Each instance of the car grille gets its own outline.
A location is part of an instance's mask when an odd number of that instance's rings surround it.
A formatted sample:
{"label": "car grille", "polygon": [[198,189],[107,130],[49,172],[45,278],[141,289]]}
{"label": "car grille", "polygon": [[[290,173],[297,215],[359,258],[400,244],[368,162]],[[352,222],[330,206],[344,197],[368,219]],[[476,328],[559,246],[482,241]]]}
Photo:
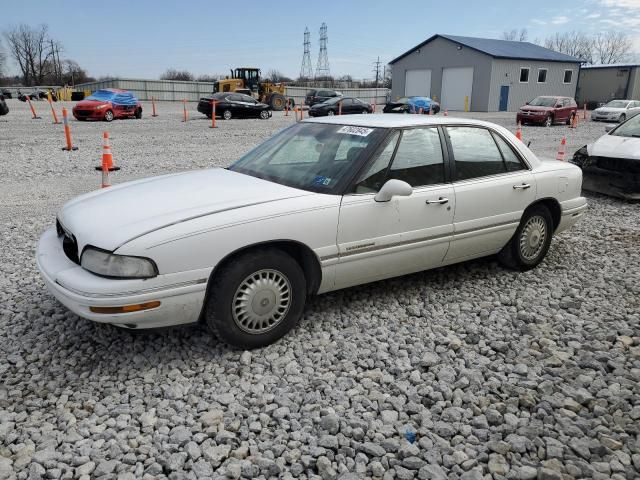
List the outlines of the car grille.
{"label": "car grille", "polygon": [[58,219],[56,219],[56,227],[57,235],[63,237],[63,250],[68,259],[75,263],[79,265],[80,263],[79,257],[78,246],[76,238],[71,234],[64,229],[60,223]]}
{"label": "car grille", "polygon": [[91,110],[80,110],[78,109],[74,111],[74,112],[76,116],[85,117],[89,116],[93,113],[92,112]]}
{"label": "car grille", "polygon": [[622,158],[593,156],[589,158],[598,168],[630,174],[640,174],[640,160],[637,160]]}

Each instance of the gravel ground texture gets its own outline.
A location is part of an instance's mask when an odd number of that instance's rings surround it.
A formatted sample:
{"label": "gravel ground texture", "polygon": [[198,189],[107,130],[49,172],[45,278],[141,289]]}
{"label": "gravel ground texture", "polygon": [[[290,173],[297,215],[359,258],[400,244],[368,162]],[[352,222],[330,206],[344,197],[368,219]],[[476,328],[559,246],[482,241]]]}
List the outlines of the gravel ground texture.
{"label": "gravel ground texture", "polygon": [[[219,121],[217,130],[189,104],[190,121],[181,123],[181,104],[161,103],[154,119],[146,103],[143,119],[93,123],[70,120],[76,152],[61,152],[64,141],[62,125],[52,125],[47,103],[33,102],[43,119],[31,120],[27,104],[9,99],[10,114],[0,122],[0,479],[160,479],[248,478],[496,480],[631,479],[640,477],[640,206],[590,194],[588,214],[572,229],[554,239],[547,259],[535,270],[519,274],[502,268],[489,258],[328,294],[310,300],[300,325],[279,343],[248,353],[221,346],[202,326],[134,334],[77,318],[49,296],[35,266],[34,251],[39,234],[53,223],[56,211],[67,199],[98,187],[102,131],[109,130],[115,162],[123,169],[112,177],[115,183],[144,176],[232,163],[240,154],[295,120],[277,111],[271,119]],[[554,156],[562,135],[566,135],[569,153],[604,133],[603,124],[583,123],[575,131],[564,127],[524,127],[524,138],[540,156]],[[513,113],[466,114],[515,128]]]}

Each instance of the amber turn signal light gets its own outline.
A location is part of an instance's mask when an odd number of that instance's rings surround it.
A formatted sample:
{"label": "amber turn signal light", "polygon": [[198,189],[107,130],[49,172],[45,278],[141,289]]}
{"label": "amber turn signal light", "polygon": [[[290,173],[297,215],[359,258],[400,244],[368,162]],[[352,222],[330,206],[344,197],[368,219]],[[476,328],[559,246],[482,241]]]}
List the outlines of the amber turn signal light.
{"label": "amber turn signal light", "polygon": [[94,313],[105,314],[115,314],[128,313],[146,310],[155,308],[161,305],[161,301],[152,301],[148,302],[139,304],[121,306],[113,307],[99,307],[91,306],[89,307],[90,311]]}

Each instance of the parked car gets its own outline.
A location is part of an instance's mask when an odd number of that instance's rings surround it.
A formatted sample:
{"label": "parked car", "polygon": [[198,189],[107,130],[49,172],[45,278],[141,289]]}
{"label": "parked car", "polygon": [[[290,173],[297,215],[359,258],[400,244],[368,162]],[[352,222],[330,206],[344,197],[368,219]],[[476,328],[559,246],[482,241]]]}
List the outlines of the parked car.
{"label": "parked car", "polygon": [[305,120],[294,124],[254,148],[229,167],[178,173],[133,181],[79,196],[62,206],[54,225],[43,233],[37,248],[37,264],[47,287],[58,300],[81,317],[134,330],[202,321],[223,341],[243,349],[271,344],[295,326],[302,315],[307,296],[495,254],[506,265],[522,271],[536,267],[546,256],[553,235],[573,226],[586,211],[586,200],[581,195],[581,169],[567,162],[541,161],[504,127],[478,120],[406,115],[364,115]]}
{"label": "parked car", "polygon": [[220,92],[207,97],[200,98],[197,108],[198,112],[205,114],[209,118],[211,118],[212,112],[212,100],[216,100],[216,117],[221,117],[227,120],[234,118],[258,118],[267,119],[272,116],[271,107],[267,104],[260,102],[248,95],[231,92]]}
{"label": "parked car", "polygon": [[5,98],[3,94],[0,94],[0,116],[3,116],[8,114],[9,113],[9,109],[5,101]]}
{"label": "parked car", "polygon": [[567,124],[571,123],[577,112],[577,105],[574,99],[569,97],[555,96],[539,96],[520,108],[516,116],[516,122],[523,124],[541,124],[549,127],[555,123],[563,123]]}
{"label": "parked car", "polygon": [[635,116],[620,125],[607,125],[605,129],[607,133],[595,142],[584,146],[575,153],[571,162],[580,167],[584,175],[584,189],[601,193],[629,200],[640,200],[640,116]]}
{"label": "parked car", "polygon": [[142,118],[142,105],[134,95],[129,91],[117,89],[104,89],[98,90],[75,105],[72,111],[74,117],[78,120],[103,120],[109,122],[115,119],[128,118],[134,118],[138,119]]}
{"label": "parked car", "polygon": [[322,103],[330,99],[343,96],[341,92],[333,90],[323,90],[310,90],[307,94],[305,98],[305,105],[312,106],[318,103]]}
{"label": "parked car", "polygon": [[409,96],[411,97],[402,97],[394,102],[388,102],[383,109],[383,113],[419,113],[421,107],[424,114],[429,114],[430,107],[433,114],[440,112],[440,104],[429,97]]}
{"label": "parked car", "polygon": [[39,91],[35,91],[28,93],[22,93],[19,89],[17,93],[18,96],[17,99],[25,103],[28,99],[32,101],[40,100],[41,99]]}
{"label": "parked car", "polygon": [[630,100],[612,100],[603,106],[596,109],[592,112],[591,120],[595,121],[622,122],[640,113],[640,101]]}
{"label": "parked car", "polygon": [[12,99],[12,93],[10,90],[6,89],[2,89],[1,92],[5,99]]}
{"label": "parked car", "polygon": [[371,105],[359,99],[352,97],[335,97],[322,103],[315,104],[309,109],[308,113],[310,117],[314,117],[338,115],[340,113],[344,115],[366,113],[372,113],[373,109]]}

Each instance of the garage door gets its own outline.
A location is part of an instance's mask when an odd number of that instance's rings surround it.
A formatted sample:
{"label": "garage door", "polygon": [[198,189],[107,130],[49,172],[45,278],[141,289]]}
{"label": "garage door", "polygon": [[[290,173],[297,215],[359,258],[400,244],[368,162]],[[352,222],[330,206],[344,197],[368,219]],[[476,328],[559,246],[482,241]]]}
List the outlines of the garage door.
{"label": "garage door", "polygon": [[443,69],[442,86],[442,109],[463,111],[465,96],[468,97],[468,107],[471,111],[471,100],[473,80],[473,67],[454,67]]}
{"label": "garage door", "polygon": [[405,78],[405,96],[423,96],[430,97],[431,77],[431,70],[427,69],[415,69],[411,70],[407,70]]}

